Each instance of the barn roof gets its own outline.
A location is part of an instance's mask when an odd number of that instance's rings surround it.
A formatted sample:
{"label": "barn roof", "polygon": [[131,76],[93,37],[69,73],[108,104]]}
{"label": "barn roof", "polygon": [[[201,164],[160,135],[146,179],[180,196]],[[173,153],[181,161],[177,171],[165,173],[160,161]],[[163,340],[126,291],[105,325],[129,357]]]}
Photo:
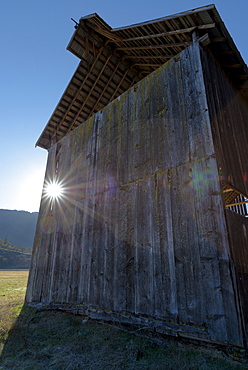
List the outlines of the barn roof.
{"label": "barn roof", "polygon": [[113,29],[100,17],[95,13],[81,18],[79,23],[75,22],[75,31],[69,43],[67,49],[80,59],[79,64],[46,126],[36,144],[36,145],[47,149],[53,144],[131,87],[140,80],[189,46],[192,42],[192,34],[197,35],[202,45],[209,49],[225,70],[238,90],[247,97],[248,93],[247,85],[248,69],[214,5],[207,6],[129,26]]}

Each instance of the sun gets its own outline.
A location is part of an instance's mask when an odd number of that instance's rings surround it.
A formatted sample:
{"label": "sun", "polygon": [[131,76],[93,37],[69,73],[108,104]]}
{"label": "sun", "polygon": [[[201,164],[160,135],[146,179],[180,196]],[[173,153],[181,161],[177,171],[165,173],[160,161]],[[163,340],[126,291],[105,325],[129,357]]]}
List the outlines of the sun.
{"label": "sun", "polygon": [[63,188],[61,184],[56,182],[51,183],[47,184],[45,188],[45,192],[46,196],[52,199],[56,199],[60,198],[63,194]]}

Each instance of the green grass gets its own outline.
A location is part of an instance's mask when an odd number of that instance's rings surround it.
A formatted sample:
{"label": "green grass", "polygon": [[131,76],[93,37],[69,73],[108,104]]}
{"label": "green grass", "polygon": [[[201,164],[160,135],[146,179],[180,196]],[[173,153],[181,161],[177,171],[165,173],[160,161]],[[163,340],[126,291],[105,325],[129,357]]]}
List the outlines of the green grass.
{"label": "green grass", "polygon": [[0,271],[0,314],[1,330],[0,339],[2,356],[0,362],[0,369],[33,370],[52,369],[56,370],[93,369],[174,369],[207,369],[211,370],[230,369],[246,369],[245,365],[239,365],[223,357],[223,353],[216,350],[198,349],[194,346],[179,344],[171,342],[157,343],[147,338],[140,337],[115,327],[93,321],[83,321],[82,317],[69,314],[64,312],[39,310],[23,305],[27,275],[27,271]]}
{"label": "green grass", "polygon": [[28,270],[0,270],[0,353],[4,343],[8,335],[8,333],[15,320],[19,315],[23,305],[24,296],[25,294],[28,275]]}

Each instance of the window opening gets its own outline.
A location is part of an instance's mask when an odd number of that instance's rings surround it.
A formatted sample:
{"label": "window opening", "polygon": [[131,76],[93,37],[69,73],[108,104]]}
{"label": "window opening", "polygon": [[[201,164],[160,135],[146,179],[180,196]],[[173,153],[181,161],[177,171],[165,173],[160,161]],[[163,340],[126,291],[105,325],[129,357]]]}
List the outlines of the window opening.
{"label": "window opening", "polygon": [[236,213],[237,213],[246,217],[248,217],[248,197],[230,184],[224,181],[221,181],[225,205],[225,207]]}

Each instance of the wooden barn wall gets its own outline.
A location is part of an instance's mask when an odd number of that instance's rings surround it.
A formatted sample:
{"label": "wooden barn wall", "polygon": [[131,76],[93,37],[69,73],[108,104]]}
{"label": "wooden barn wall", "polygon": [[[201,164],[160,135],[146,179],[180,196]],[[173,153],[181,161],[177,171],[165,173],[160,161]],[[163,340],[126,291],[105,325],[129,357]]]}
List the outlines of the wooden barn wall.
{"label": "wooden barn wall", "polygon": [[226,214],[230,240],[233,263],[235,268],[237,284],[239,289],[238,290],[238,295],[241,311],[242,321],[246,339],[248,338],[248,247],[248,218],[235,213],[229,210],[226,210]]}
{"label": "wooden barn wall", "polygon": [[[220,68],[205,50],[201,51],[202,56],[205,82],[214,142],[217,161],[220,177],[234,186],[243,193],[248,195],[248,163],[247,159],[248,137],[248,105],[233,86]],[[231,254],[233,265],[236,275],[242,320],[246,338],[248,339],[248,241],[246,231],[248,228],[248,219],[230,210],[226,210],[226,215]]]}
{"label": "wooden barn wall", "polygon": [[219,66],[205,50],[201,50],[206,90],[214,142],[220,176],[226,181],[230,183],[243,193],[248,194],[248,163],[246,154],[248,146],[248,103],[243,100],[238,92],[230,82]]}
{"label": "wooden barn wall", "polygon": [[42,199],[26,298],[26,302],[48,304],[52,303],[78,305],[91,317],[104,318],[156,326],[158,331],[168,334],[242,344],[242,338],[229,266],[228,243],[217,168],[210,126],[198,44],[194,43],[182,53],[136,85],[68,135],[50,149],[46,177],[47,181],[56,175],[63,183],[66,189],[64,197],[52,204],[44,197]]}

